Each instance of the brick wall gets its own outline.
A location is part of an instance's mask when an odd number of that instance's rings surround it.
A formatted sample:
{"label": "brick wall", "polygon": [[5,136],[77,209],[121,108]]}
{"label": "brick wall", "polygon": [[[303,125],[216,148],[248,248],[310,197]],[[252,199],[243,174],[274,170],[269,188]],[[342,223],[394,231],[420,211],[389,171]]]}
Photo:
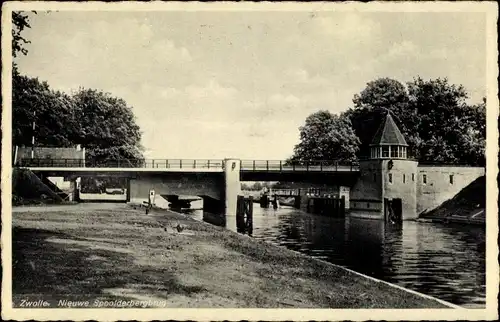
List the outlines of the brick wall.
{"label": "brick wall", "polygon": [[[485,167],[467,167],[445,166],[432,166],[418,165],[417,203],[417,213],[419,214],[425,211],[429,211],[437,207],[447,200],[452,198],[460,191],[479,177],[485,175]],[[424,175],[426,181],[424,184]]]}
{"label": "brick wall", "polygon": [[[85,159],[85,150],[81,148],[76,147],[72,148],[46,147],[34,147],[34,158],[51,159]],[[27,158],[31,158],[32,147],[18,147],[17,156],[17,160]]]}

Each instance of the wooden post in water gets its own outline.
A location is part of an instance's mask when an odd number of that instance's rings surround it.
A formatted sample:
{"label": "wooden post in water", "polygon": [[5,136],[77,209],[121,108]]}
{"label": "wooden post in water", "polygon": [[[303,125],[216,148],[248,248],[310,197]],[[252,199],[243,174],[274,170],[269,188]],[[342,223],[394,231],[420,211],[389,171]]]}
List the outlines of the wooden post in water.
{"label": "wooden post in water", "polygon": [[253,196],[251,196],[246,200],[248,207],[247,219],[246,226],[247,230],[249,235],[251,236],[253,232]]}
{"label": "wooden post in water", "polygon": [[236,222],[237,232],[242,232],[242,231],[244,228],[244,209],[243,211],[244,203],[244,196],[237,196],[237,205],[236,218]]}
{"label": "wooden post in water", "polygon": [[246,198],[243,196],[237,196],[237,205],[236,220],[237,232],[245,234],[245,233],[252,234],[253,230],[253,197]]}

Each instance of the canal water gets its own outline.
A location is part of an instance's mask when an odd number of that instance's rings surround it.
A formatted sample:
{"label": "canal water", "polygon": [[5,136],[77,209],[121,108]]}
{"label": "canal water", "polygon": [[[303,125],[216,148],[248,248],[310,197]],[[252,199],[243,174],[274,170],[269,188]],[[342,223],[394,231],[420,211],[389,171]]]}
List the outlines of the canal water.
{"label": "canal water", "polygon": [[[469,308],[485,308],[485,231],[482,227],[466,226],[453,226],[441,224],[406,221],[399,227],[376,220],[348,218],[338,219],[309,214],[293,208],[284,207],[277,210],[261,208],[254,203],[253,228],[252,237],[346,267],[358,272]],[[192,211],[191,215],[200,220],[210,221],[210,214],[203,215],[203,211]],[[228,223],[227,228],[235,231],[235,225]],[[229,221],[236,220],[230,217]]]}

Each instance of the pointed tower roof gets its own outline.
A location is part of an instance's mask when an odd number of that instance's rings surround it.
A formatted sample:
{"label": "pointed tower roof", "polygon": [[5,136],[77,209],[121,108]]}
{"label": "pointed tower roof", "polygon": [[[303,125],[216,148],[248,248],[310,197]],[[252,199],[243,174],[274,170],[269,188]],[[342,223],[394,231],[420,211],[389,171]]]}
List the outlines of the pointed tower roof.
{"label": "pointed tower roof", "polygon": [[408,146],[405,139],[392,117],[390,112],[388,112],[384,121],[377,131],[372,141],[371,146],[376,145],[389,145]]}

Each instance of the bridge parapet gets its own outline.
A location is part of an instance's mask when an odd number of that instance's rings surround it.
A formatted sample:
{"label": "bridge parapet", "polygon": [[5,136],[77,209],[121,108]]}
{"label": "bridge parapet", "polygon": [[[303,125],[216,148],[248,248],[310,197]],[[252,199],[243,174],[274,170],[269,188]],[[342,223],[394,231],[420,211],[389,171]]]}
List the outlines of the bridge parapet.
{"label": "bridge parapet", "polygon": [[[122,159],[98,161],[94,160],[74,159],[31,158],[30,158],[23,158],[18,160],[15,166],[33,168],[131,168],[154,169],[224,169],[225,160],[220,159],[152,159],[136,160]],[[291,162],[282,160],[240,160],[240,171],[260,173],[265,172],[274,173],[301,172],[357,172],[359,169],[357,162],[341,162],[333,160],[295,161]]]}
{"label": "bridge parapet", "polygon": [[354,171],[358,171],[359,167],[357,162],[343,162],[336,160],[323,160],[301,161],[268,160],[241,160],[241,165],[240,169],[243,171],[269,171],[292,172],[327,172],[348,171],[346,172]]}
{"label": "bridge parapet", "polygon": [[26,158],[21,160],[15,165],[22,167],[40,167],[63,168],[145,168],[158,169],[162,168],[185,169],[223,169],[223,160],[217,159],[154,159],[136,160],[122,159],[98,161],[93,160],[71,159],[45,159],[41,158],[37,159]]}

